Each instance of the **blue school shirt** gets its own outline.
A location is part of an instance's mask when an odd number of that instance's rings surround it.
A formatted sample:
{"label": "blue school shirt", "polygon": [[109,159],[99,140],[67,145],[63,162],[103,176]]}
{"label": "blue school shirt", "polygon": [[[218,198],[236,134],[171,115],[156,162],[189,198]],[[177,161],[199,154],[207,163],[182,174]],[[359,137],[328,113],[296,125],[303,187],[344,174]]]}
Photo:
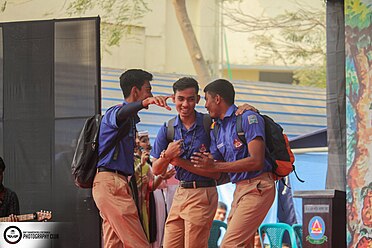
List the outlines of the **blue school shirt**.
{"label": "blue school shirt", "polygon": [[[203,151],[209,152],[210,140],[209,134],[205,131],[203,123],[203,114],[195,111],[196,115],[196,119],[195,123],[191,126],[189,130],[184,127],[178,115],[173,124],[175,132],[174,135],[174,140],[183,139],[183,152],[180,157],[190,160],[190,158],[194,152],[198,152]],[[160,129],[155,140],[153,148],[151,152],[151,156],[155,158],[159,158],[162,151],[166,149],[168,145],[167,136],[167,132],[166,123],[160,128]],[[189,171],[175,165],[176,173],[176,179],[184,181],[207,181],[212,179],[210,178],[200,176],[190,172]]]}
{"label": "blue school shirt", "polygon": [[[235,112],[237,109],[236,105],[231,105],[227,111],[223,120],[218,119],[216,125],[220,125],[217,138],[211,129],[211,152],[215,159],[228,162],[239,160],[250,156],[247,146],[240,141],[236,130],[236,119]],[[245,134],[247,144],[257,137],[262,137],[265,141],[265,126],[263,118],[258,114],[252,111],[245,111],[242,115],[242,128]],[[262,170],[258,171],[234,173],[229,173],[231,182],[235,183],[242,180],[254,178],[265,172],[271,171],[272,166],[265,156],[264,166]]]}
{"label": "blue school shirt", "polygon": [[[123,138],[121,140],[118,145],[118,155],[116,158],[114,157],[115,147],[104,157],[98,162],[97,167],[103,166],[110,169],[117,170],[129,175],[132,175],[134,171],[133,167],[134,165],[134,156],[135,134],[135,126],[140,120],[137,114],[129,116],[131,124],[131,129],[127,135]],[[116,105],[108,109],[102,119],[100,128],[99,139],[99,154],[101,154],[106,146],[108,146],[116,136],[118,131],[118,126],[116,120],[117,112],[121,109],[122,105]],[[129,104],[124,100],[123,105]]]}

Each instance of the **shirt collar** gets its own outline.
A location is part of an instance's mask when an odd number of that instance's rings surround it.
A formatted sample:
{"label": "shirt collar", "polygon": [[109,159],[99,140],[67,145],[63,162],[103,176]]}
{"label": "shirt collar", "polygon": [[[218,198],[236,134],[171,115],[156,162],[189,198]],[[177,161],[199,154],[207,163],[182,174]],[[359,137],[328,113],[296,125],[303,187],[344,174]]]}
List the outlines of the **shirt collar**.
{"label": "shirt collar", "polygon": [[227,117],[230,117],[234,114],[237,109],[236,105],[232,104],[234,105],[231,105],[228,109],[225,114],[224,119]]}
{"label": "shirt collar", "polygon": [[[202,114],[196,111],[195,110],[196,120],[195,122],[197,126],[198,126],[202,125],[203,127],[203,121]],[[183,128],[183,125],[181,120],[179,116],[180,115],[177,115],[175,120],[173,124],[174,127],[179,126],[182,128]],[[196,126],[194,125],[193,125],[190,130],[194,128]]]}

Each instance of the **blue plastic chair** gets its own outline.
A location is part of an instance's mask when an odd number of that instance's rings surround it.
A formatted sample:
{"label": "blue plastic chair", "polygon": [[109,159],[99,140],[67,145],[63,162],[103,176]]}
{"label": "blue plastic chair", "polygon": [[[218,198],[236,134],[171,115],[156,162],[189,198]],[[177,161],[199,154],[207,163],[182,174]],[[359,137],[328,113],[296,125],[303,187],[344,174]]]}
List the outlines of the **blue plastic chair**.
{"label": "blue plastic chair", "polygon": [[268,223],[266,224],[262,224],[259,228],[259,233],[262,246],[264,243],[263,234],[265,234],[269,241],[270,247],[271,248],[282,248],[283,242],[282,244],[284,232],[288,232],[291,243],[292,244],[290,244],[292,248],[298,248],[296,240],[296,235],[293,229],[290,225],[283,223]]}
{"label": "blue plastic chair", "polygon": [[227,224],[224,222],[217,220],[213,220],[212,226],[210,232],[210,236],[208,242],[208,248],[218,248],[218,241],[220,237],[221,231],[221,227],[227,229]]}
{"label": "blue plastic chair", "polygon": [[296,235],[297,239],[297,243],[300,248],[302,248],[302,240],[303,232],[302,225],[300,224],[293,224],[292,227]]}

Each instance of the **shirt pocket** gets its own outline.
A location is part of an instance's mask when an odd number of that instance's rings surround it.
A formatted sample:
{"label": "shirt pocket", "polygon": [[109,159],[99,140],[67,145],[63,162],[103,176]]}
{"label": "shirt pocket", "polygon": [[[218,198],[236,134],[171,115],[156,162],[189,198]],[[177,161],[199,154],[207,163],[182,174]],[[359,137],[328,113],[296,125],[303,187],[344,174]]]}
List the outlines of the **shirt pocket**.
{"label": "shirt pocket", "polygon": [[217,148],[225,160],[226,160],[227,154],[228,156],[227,152],[227,149],[226,144],[225,146],[222,142],[221,144],[217,144]]}

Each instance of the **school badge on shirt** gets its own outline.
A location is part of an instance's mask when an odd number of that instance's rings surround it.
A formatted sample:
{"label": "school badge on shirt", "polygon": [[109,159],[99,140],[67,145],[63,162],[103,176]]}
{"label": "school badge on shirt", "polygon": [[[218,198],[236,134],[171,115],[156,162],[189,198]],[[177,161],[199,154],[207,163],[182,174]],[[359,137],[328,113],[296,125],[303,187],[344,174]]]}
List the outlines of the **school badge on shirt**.
{"label": "school badge on shirt", "polygon": [[234,147],[238,149],[239,148],[243,145],[241,141],[237,138],[233,140],[235,141],[233,143]]}
{"label": "school badge on shirt", "polygon": [[248,118],[248,122],[249,124],[258,123],[258,120],[256,115],[249,115]]}
{"label": "school badge on shirt", "polygon": [[205,144],[202,144],[200,148],[199,147],[199,152],[203,153],[207,151]]}

